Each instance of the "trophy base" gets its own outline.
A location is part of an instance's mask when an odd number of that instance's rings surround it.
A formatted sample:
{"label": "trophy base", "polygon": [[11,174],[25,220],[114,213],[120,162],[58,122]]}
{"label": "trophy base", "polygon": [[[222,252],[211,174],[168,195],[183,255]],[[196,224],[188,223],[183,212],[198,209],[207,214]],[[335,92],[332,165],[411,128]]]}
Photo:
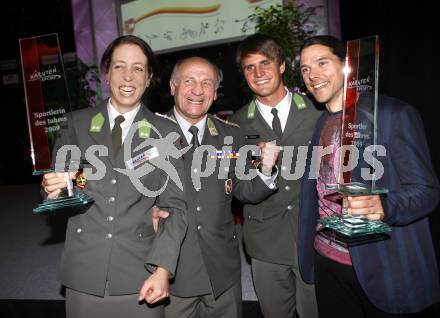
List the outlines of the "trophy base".
{"label": "trophy base", "polygon": [[386,223],[379,221],[366,220],[366,218],[348,215],[342,216],[328,216],[317,222],[323,226],[323,231],[326,232],[327,236],[334,238],[336,242],[340,241],[343,245],[352,246],[359,245],[387,239],[390,237],[387,233],[391,232],[391,227]]}
{"label": "trophy base", "polygon": [[352,183],[338,184],[327,184],[326,183],[325,188],[329,190],[333,190],[338,192],[352,196],[369,195],[380,194],[384,194],[388,193],[388,189],[382,188],[371,187],[371,186],[361,183],[357,182],[350,182]]}
{"label": "trophy base", "polygon": [[74,190],[74,195],[70,196],[62,197],[54,199],[46,199],[33,210],[34,214],[39,214],[47,212],[52,212],[59,209],[64,208],[75,208],[82,207],[86,205],[94,202],[93,198],[82,191]]}

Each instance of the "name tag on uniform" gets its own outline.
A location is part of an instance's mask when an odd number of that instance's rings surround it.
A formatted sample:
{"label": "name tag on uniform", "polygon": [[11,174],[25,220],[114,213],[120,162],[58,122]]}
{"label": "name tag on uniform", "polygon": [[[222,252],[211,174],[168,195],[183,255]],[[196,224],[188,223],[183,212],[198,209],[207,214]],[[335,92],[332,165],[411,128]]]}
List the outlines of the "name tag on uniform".
{"label": "name tag on uniform", "polygon": [[126,162],[126,167],[129,169],[133,169],[137,167],[143,163],[147,161],[155,158],[159,156],[159,153],[157,147],[153,147],[142,153],[127,161]]}
{"label": "name tag on uniform", "polygon": [[245,139],[259,139],[260,137],[260,135],[247,135],[246,134]]}

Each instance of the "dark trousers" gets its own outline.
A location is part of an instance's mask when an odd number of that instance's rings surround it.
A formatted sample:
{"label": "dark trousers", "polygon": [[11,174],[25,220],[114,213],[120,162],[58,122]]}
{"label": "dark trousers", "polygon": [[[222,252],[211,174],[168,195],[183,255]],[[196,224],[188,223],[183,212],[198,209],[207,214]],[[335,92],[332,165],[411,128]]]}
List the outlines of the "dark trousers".
{"label": "dark trousers", "polygon": [[300,275],[298,265],[285,265],[266,262],[252,258],[252,274],[255,291],[259,301],[261,310],[265,318],[292,318],[296,317],[303,318],[318,318],[318,312],[316,304],[315,291],[314,285],[305,284]]}
{"label": "dark trousers", "polygon": [[140,303],[138,300],[138,294],[123,295],[117,296],[109,296],[107,287],[106,292],[104,297],[100,297],[80,292],[67,288],[66,289],[66,318],[125,318],[162,318],[164,310],[162,305],[158,304],[153,306],[148,305],[144,302]]}
{"label": "dark trousers", "polygon": [[318,308],[320,318],[332,317],[345,318],[397,318],[416,317],[415,315],[405,314],[393,314],[384,312],[375,307],[368,299],[361,287],[358,281],[353,267],[341,264],[321,255],[317,253],[315,255],[315,285]]}
{"label": "dark trousers", "polygon": [[242,298],[241,281],[238,281],[237,283],[222,294],[216,298],[211,294],[192,297],[179,297],[170,295],[169,304],[165,306],[165,318],[242,318]]}

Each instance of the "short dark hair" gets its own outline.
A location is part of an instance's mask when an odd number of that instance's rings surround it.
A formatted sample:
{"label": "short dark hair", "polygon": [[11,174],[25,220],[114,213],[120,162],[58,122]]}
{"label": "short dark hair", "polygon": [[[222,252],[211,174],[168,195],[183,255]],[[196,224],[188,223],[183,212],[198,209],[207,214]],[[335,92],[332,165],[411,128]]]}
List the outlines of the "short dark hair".
{"label": "short dark hair", "polygon": [[339,39],[333,36],[329,35],[318,35],[306,39],[300,49],[299,54],[300,56],[304,49],[310,46],[315,45],[322,45],[328,47],[332,52],[334,54],[339,58],[341,62],[345,62],[346,51],[346,47],[343,42]]}
{"label": "short dark hair", "polygon": [[151,77],[150,84],[156,84],[158,81],[158,63],[156,58],[151,48],[145,41],[140,38],[136,36],[130,35],[125,35],[117,38],[110,43],[107,47],[102,56],[100,65],[101,71],[107,74],[109,70],[112,59],[113,54],[115,49],[119,46],[124,44],[128,44],[137,45],[142,51],[145,55],[147,59],[147,63],[148,71]]}
{"label": "short dark hair", "polygon": [[236,53],[236,62],[240,69],[242,61],[247,55],[254,54],[261,54],[272,60],[274,60],[281,64],[285,61],[285,57],[284,52],[282,48],[278,42],[273,38],[267,35],[259,34],[257,33],[246,38],[238,47]]}

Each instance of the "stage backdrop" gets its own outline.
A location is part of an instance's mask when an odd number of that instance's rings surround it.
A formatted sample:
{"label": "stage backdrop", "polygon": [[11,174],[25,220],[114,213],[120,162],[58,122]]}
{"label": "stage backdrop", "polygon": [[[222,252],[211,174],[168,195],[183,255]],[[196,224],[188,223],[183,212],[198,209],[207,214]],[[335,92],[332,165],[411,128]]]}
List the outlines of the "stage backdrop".
{"label": "stage backdrop", "polygon": [[[85,63],[91,65],[98,65],[103,52],[108,44],[116,37],[123,34],[132,34],[140,36],[150,44],[155,52],[159,54],[184,49],[237,41],[255,32],[254,26],[246,22],[246,17],[251,14],[256,6],[265,7],[282,3],[284,0],[163,0],[159,1],[143,0],[71,0],[74,23],[75,38],[77,55]],[[310,22],[315,25],[318,34],[332,34],[336,36],[340,36],[339,15],[339,0],[330,1],[322,0],[298,0],[297,3],[320,8]],[[108,97],[107,85],[103,85],[98,90],[100,98]],[[101,82],[105,84],[105,79],[101,78]]]}
{"label": "stage backdrop", "polygon": [[254,33],[255,27],[249,23],[248,16],[252,14],[256,6],[267,7],[271,5],[282,5],[282,0],[165,0],[161,1],[136,0],[132,1],[123,1],[120,6],[119,23],[120,34],[133,34],[142,38],[152,46],[156,53],[163,53],[182,49],[209,45],[232,41]]}

